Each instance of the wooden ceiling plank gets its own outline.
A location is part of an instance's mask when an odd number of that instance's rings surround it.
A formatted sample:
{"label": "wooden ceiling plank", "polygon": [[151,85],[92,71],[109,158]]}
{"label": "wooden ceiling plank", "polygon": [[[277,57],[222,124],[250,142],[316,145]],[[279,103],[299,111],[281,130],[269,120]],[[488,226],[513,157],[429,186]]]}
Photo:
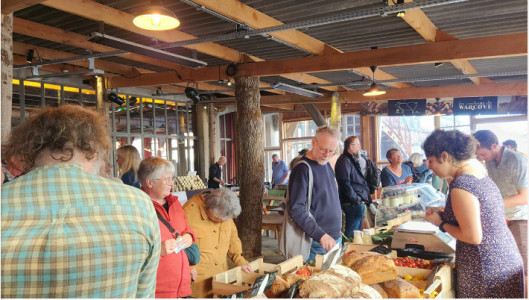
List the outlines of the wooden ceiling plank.
{"label": "wooden ceiling plank", "polygon": [[[455,59],[475,59],[491,57],[502,57],[527,55],[527,32],[477,38],[396,47],[317,56],[289,59],[240,64],[238,76],[270,76],[305,72],[316,72],[366,67],[373,65],[382,66],[408,65],[449,61]],[[191,81],[206,81],[217,80],[219,75],[219,67],[206,67],[181,75],[182,79],[178,78],[174,72],[164,72],[153,74],[144,74],[135,79],[119,78],[109,79],[108,87],[119,87],[149,85],[158,83],[163,84]],[[227,66],[220,66],[221,79],[226,79],[225,72]]]}
{"label": "wooden ceiling plank", "polygon": [[[426,41],[433,42],[451,40],[457,39],[439,30],[424,12],[420,9],[413,9],[411,10],[407,10],[402,18],[404,20],[422,36]],[[474,74],[478,73],[468,60],[462,59],[458,59],[449,61],[464,74]],[[493,83],[493,81],[487,78],[474,77],[469,79],[475,84],[488,83]]]}
{"label": "wooden ceiling plank", "polygon": [[22,9],[38,4],[44,2],[44,0],[2,0],[1,3],[1,13],[5,15],[9,14]]}
{"label": "wooden ceiling plank", "polygon": [[[48,72],[58,73],[62,73],[66,71],[68,72],[72,72],[84,70],[89,70],[86,68],[84,68],[67,64],[58,64],[54,65],[47,65],[39,67],[39,70],[50,71]],[[18,65],[20,65],[27,64],[25,55],[19,55],[14,53],[13,56],[13,64]],[[28,70],[28,74],[30,73],[30,69],[26,69]]]}
{"label": "wooden ceiling plank", "polygon": [[527,95],[527,82],[515,82],[513,83],[481,84],[482,85],[459,85],[435,87],[427,87],[400,89],[391,89],[384,95],[373,97],[367,97],[362,95],[363,91],[350,91],[341,93],[341,97],[348,102],[355,101],[365,102],[368,101],[391,100],[420,99],[439,97],[474,97],[497,96]]}

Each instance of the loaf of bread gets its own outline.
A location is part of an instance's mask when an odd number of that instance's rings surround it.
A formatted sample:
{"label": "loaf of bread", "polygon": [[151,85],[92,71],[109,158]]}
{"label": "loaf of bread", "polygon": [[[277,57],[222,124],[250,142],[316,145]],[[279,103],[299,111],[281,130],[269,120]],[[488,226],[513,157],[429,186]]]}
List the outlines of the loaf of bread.
{"label": "loaf of bread", "polygon": [[377,291],[381,296],[381,298],[388,298],[388,295],[387,294],[382,287],[378,284],[373,284],[369,286],[371,287]]}
{"label": "loaf of bread", "polygon": [[360,285],[359,291],[351,295],[351,298],[363,298],[378,299],[382,298],[381,294],[376,290],[370,286],[362,283]]}
{"label": "loaf of bread", "polygon": [[360,286],[361,282],[361,276],[351,269],[341,265],[336,265],[324,272],[329,274],[334,275],[344,280],[349,286],[348,292],[351,293],[355,293],[359,291]]}
{"label": "loaf of bread", "polygon": [[368,285],[396,279],[397,277],[397,269],[394,263],[393,259],[383,255],[371,255],[356,261],[356,262],[350,267],[361,276],[363,283]]}
{"label": "loaf of bread", "polygon": [[300,290],[299,295],[303,298],[339,298],[350,295],[347,290],[348,290],[348,284],[344,280],[339,277],[328,273],[323,273],[312,277],[305,281],[302,286]]}
{"label": "loaf of bread", "polygon": [[342,264],[348,267],[350,267],[358,261],[364,258],[371,256],[378,255],[383,255],[375,252],[363,251],[364,252],[352,253],[343,257],[342,260]]}
{"label": "loaf of bread", "polygon": [[387,294],[389,298],[420,298],[420,293],[418,288],[402,279],[398,277],[397,279],[384,282],[380,284]]}

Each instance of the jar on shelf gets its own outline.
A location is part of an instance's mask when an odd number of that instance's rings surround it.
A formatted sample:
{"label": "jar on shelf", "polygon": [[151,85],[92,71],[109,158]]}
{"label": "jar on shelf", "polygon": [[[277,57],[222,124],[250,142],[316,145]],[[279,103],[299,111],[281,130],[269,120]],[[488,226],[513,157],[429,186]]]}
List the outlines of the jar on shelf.
{"label": "jar on shelf", "polygon": [[363,232],[362,239],[364,244],[373,244],[370,231],[369,229],[364,229]]}
{"label": "jar on shelf", "polygon": [[354,230],[354,234],[353,241],[354,244],[363,244],[362,231],[358,230]]}

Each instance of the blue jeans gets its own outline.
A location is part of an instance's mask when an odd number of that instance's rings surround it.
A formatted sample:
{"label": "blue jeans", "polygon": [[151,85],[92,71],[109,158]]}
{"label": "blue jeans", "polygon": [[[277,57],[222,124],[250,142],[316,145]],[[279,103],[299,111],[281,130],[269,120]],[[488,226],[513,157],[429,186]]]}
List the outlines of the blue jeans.
{"label": "blue jeans", "polygon": [[363,202],[359,205],[354,206],[348,205],[342,205],[341,207],[345,214],[346,221],[345,224],[345,231],[344,235],[348,238],[353,238],[354,234],[354,230],[361,230],[365,206]]}
{"label": "blue jeans", "polygon": [[[318,241],[313,240],[312,242],[309,256],[306,262],[306,263],[310,263],[310,261],[315,261],[315,255],[320,254],[322,255],[327,253],[326,251]],[[335,240],[338,245],[339,243],[340,247],[342,243],[342,237],[340,236],[339,238]]]}

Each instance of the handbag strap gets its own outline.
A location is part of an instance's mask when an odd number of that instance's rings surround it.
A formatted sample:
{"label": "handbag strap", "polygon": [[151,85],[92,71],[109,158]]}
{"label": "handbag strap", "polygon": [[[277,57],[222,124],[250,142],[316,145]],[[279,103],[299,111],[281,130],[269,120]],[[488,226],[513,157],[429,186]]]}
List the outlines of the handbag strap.
{"label": "handbag strap", "polygon": [[309,215],[313,220],[314,218],[310,211],[311,202],[312,194],[313,180],[313,176],[312,171],[310,165],[307,161],[303,160],[300,159],[295,165],[295,166],[299,164],[305,164],[308,168],[308,175],[309,179],[308,186],[307,205],[307,211]]}
{"label": "handbag strap", "polygon": [[156,212],[157,216],[160,221],[168,228],[175,239],[179,237],[180,235],[177,230],[172,227],[169,222],[166,221],[161,214],[157,211]]}

